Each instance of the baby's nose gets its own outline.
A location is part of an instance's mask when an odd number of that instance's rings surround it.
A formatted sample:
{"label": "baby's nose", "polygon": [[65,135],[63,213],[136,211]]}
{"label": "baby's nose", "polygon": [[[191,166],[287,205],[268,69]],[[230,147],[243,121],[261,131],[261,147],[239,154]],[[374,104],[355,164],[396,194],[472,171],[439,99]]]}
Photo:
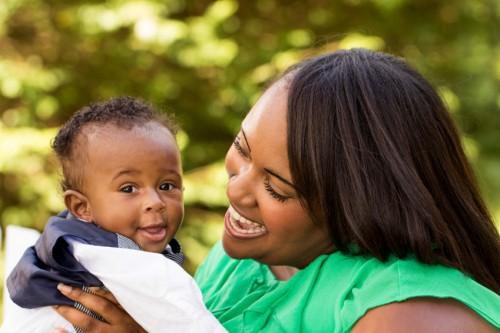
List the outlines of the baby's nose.
{"label": "baby's nose", "polygon": [[145,212],[154,211],[161,211],[165,209],[166,207],[160,195],[155,191],[149,191],[149,192],[145,201],[144,208]]}

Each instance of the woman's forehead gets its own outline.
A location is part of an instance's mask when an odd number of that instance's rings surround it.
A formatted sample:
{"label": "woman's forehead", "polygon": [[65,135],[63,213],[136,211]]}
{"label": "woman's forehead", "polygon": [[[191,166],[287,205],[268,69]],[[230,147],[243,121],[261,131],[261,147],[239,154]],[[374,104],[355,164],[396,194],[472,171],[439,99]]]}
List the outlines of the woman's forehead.
{"label": "woman's forehead", "polygon": [[287,90],[284,85],[279,81],[266,90],[246,116],[242,123],[242,129],[246,132],[259,131],[270,129],[282,132],[286,134],[287,96]]}
{"label": "woman's forehead", "polygon": [[248,144],[251,151],[252,158],[257,162],[265,163],[267,167],[275,169],[289,179],[289,173],[287,149],[287,127],[286,123],[287,107],[287,92],[284,86],[277,82],[265,92],[250,111],[242,123],[241,129],[245,137],[241,139],[248,140]]}

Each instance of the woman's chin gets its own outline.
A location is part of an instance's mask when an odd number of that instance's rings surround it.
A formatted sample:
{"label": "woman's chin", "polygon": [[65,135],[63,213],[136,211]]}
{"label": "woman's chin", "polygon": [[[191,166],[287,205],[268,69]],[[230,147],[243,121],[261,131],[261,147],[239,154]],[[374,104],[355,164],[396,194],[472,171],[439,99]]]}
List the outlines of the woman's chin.
{"label": "woman's chin", "polygon": [[228,213],[226,214],[225,219],[224,229],[222,237],[222,244],[227,255],[235,259],[253,259],[257,260],[262,257],[262,254],[265,248],[266,240],[269,234],[266,230],[262,230],[248,231],[233,225],[230,222]]}
{"label": "woman's chin", "polygon": [[241,244],[237,244],[234,239],[232,239],[227,235],[225,234],[222,238],[222,243],[224,250],[229,257],[236,259],[242,259],[253,258],[252,253],[251,253],[243,248],[242,248]]}

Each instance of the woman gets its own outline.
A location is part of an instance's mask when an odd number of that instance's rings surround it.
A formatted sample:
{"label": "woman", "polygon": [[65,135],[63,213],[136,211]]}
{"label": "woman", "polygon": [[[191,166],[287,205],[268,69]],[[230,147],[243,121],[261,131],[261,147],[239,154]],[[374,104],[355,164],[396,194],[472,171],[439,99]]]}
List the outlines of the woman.
{"label": "woman", "polygon": [[[494,332],[500,325],[500,244],[499,237],[477,189],[472,172],[463,152],[457,132],[441,100],[427,81],[402,61],[390,55],[359,49],[332,53],[305,61],[291,68],[265,92],[243,121],[240,131],[226,157],[226,166],[229,177],[227,192],[230,204],[226,217],[222,245],[216,245],[196,276],[208,308],[230,332],[300,332],[401,332]],[[141,332],[140,328],[122,311],[110,301],[72,289],[65,294],[102,314],[109,324],[100,323],[69,308],[61,307],[57,311],[71,322],[89,332]]]}

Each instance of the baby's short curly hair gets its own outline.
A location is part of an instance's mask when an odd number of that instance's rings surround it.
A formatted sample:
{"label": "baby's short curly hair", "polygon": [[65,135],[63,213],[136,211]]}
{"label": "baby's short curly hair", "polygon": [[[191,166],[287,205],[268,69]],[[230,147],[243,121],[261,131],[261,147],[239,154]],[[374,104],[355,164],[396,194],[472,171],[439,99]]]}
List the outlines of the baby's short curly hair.
{"label": "baby's short curly hair", "polygon": [[171,133],[175,137],[178,128],[173,119],[165,114],[160,114],[149,104],[137,99],[130,97],[116,97],[104,102],[94,103],[84,107],[76,112],[59,130],[51,145],[57,156],[62,166],[63,178],[61,185],[64,192],[69,189],[80,190],[83,184],[83,172],[86,154],[84,144],[80,138],[83,133],[85,128],[91,125],[104,126],[102,125],[111,124],[121,128],[129,129],[135,126],[140,126],[152,121],[156,122],[166,127]]}

